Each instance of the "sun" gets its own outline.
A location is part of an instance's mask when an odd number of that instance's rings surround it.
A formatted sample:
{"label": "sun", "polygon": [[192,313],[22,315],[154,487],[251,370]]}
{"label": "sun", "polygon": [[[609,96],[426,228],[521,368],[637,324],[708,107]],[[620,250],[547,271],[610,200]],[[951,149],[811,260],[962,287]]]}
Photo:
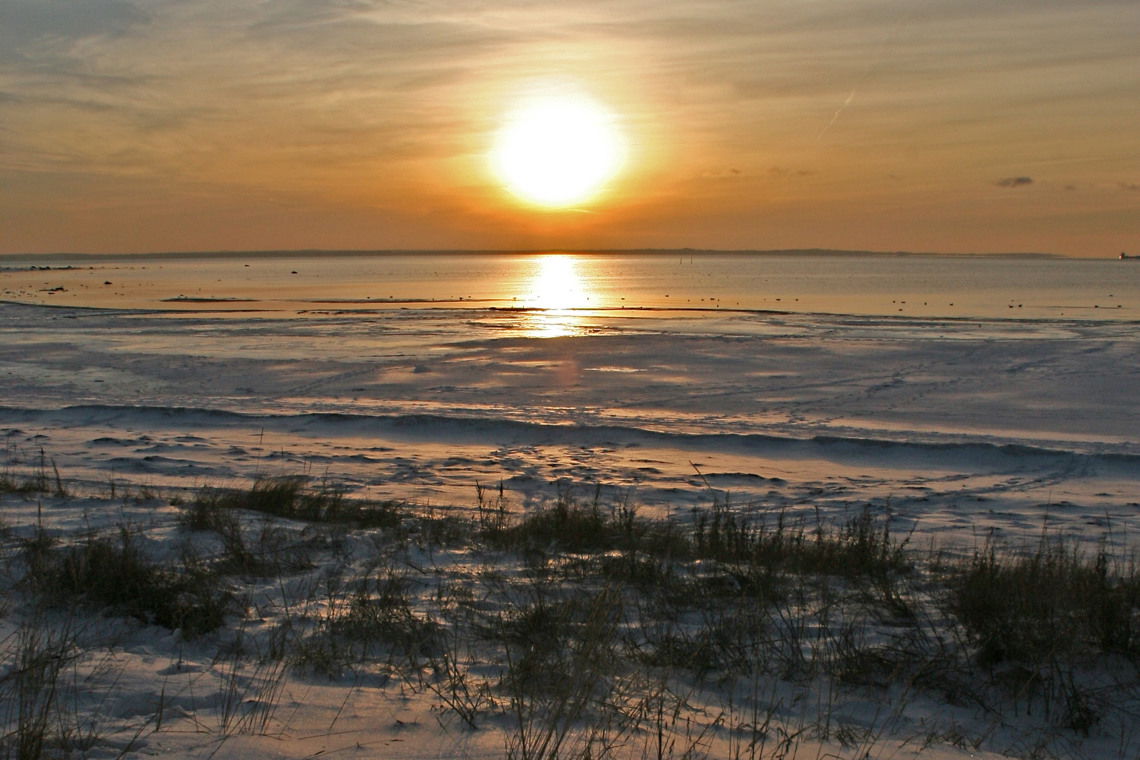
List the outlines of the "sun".
{"label": "sun", "polygon": [[509,115],[496,137],[490,156],[493,171],[511,193],[528,203],[550,208],[563,208],[590,200],[620,169],[624,160],[624,141],[612,114],[596,101],[581,95],[554,95],[529,99]]}

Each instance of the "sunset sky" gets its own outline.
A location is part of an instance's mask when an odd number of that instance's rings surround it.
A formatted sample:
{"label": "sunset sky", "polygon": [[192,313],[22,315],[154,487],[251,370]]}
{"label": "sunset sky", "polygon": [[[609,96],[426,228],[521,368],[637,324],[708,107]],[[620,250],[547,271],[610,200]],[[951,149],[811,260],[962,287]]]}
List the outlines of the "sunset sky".
{"label": "sunset sky", "polygon": [[[964,252],[1039,251],[1087,257],[1140,251],[1140,3],[1135,0],[564,0],[560,2],[349,0],[0,0],[0,252],[116,252],[237,249],[829,248]],[[597,194],[565,208],[538,207],[512,194],[493,167],[492,150],[510,115],[536,96],[585,98],[601,107],[621,141],[621,159]]]}

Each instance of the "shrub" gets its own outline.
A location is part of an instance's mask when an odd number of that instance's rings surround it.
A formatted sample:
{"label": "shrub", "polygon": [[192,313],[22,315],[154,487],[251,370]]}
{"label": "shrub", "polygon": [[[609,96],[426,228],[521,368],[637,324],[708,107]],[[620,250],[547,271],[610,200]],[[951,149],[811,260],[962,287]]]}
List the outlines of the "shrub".
{"label": "shrub", "polygon": [[214,529],[213,521],[218,512],[236,509],[246,509],[283,518],[316,522],[351,524],[361,527],[395,527],[400,525],[405,516],[400,504],[393,501],[370,502],[347,499],[343,490],[329,487],[307,488],[307,479],[299,476],[259,478],[248,490],[228,489],[202,489],[188,507],[184,521],[187,526],[196,529]]}
{"label": "shrub", "polygon": [[553,506],[528,515],[514,525],[499,524],[483,531],[484,537],[494,546],[505,549],[522,550],[540,550],[553,547],[568,552],[598,551],[613,548],[618,537],[597,504],[582,506],[560,498]]}
{"label": "shrub", "polygon": [[221,588],[217,578],[200,572],[165,569],[149,561],[137,546],[129,530],[122,528],[118,543],[102,538],[90,538],[82,543],[45,552],[39,546],[28,562],[34,571],[28,574],[34,589],[61,603],[79,600],[109,608],[112,612],[133,617],[147,623],[181,630],[188,635],[197,635],[219,628],[233,601],[233,595]]}
{"label": "shrub", "polygon": [[43,757],[52,738],[51,731],[57,727],[63,732],[65,722],[59,708],[63,672],[79,656],[73,634],[69,628],[56,629],[35,618],[21,626],[7,643],[0,666],[5,674],[0,680],[0,730],[0,757],[34,760]]}
{"label": "shrub", "polygon": [[951,580],[950,607],[976,644],[979,663],[990,665],[1005,661],[1044,663],[1055,657],[1102,652],[1120,653],[1135,658],[1140,655],[1140,579],[1134,569],[1115,576],[1109,572],[1108,559],[1102,550],[1092,560],[1061,540],[1043,537],[1033,553],[1023,555],[1000,554],[990,541]]}
{"label": "shrub", "polygon": [[802,574],[824,574],[848,577],[882,576],[910,568],[905,553],[906,542],[892,540],[887,519],[877,520],[867,507],[837,532],[819,527],[809,535],[803,526],[788,526],[781,513],[774,528],[755,526],[732,510],[727,504],[718,504],[697,516],[693,539],[693,553],[699,558],[759,566]]}
{"label": "shrub", "polygon": [[400,657],[414,665],[438,652],[440,648],[441,629],[439,624],[413,609],[410,585],[405,576],[388,569],[376,576],[361,579],[346,599],[339,595],[330,598],[329,611],[320,622],[317,630],[300,642],[296,658],[297,664],[334,677],[351,663],[378,657]]}

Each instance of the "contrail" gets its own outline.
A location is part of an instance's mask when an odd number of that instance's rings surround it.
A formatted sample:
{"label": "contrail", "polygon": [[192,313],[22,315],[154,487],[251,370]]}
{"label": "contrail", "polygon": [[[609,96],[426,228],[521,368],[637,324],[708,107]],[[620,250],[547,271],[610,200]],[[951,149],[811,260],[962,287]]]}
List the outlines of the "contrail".
{"label": "contrail", "polygon": [[824,127],[817,136],[817,142],[821,140],[827,132],[838,120],[841,114],[852,102],[856,95],[857,87],[853,87],[849,94],[843,103],[834,113],[832,118]]}
{"label": "contrail", "polygon": [[831,128],[836,124],[844,110],[852,103],[856,96],[858,88],[865,84],[870,78],[883,64],[888,50],[893,44],[903,26],[909,23],[914,14],[914,10],[910,10],[898,18],[894,22],[886,31],[874,55],[844,101],[834,113],[831,119],[818,134],[817,142],[821,140]]}

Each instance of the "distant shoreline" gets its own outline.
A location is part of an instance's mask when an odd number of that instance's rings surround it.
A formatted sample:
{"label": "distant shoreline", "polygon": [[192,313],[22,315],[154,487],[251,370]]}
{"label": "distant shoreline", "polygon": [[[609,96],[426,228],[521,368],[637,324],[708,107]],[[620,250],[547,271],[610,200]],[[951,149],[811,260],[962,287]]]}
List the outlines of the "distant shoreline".
{"label": "distant shoreline", "polygon": [[147,260],[223,259],[228,258],[281,259],[320,256],[339,257],[428,256],[502,256],[568,254],[590,256],[743,256],[753,257],[776,256],[853,257],[906,257],[1060,259],[1082,259],[1099,260],[1099,257],[1080,257],[1038,252],[988,252],[978,253],[944,252],[882,251],[807,248],[803,249],[603,249],[583,250],[561,249],[406,249],[382,249],[372,250],[350,249],[235,250],[122,253],[61,252],[41,253],[0,253],[0,262],[24,261],[29,260],[57,262],[74,261]]}

